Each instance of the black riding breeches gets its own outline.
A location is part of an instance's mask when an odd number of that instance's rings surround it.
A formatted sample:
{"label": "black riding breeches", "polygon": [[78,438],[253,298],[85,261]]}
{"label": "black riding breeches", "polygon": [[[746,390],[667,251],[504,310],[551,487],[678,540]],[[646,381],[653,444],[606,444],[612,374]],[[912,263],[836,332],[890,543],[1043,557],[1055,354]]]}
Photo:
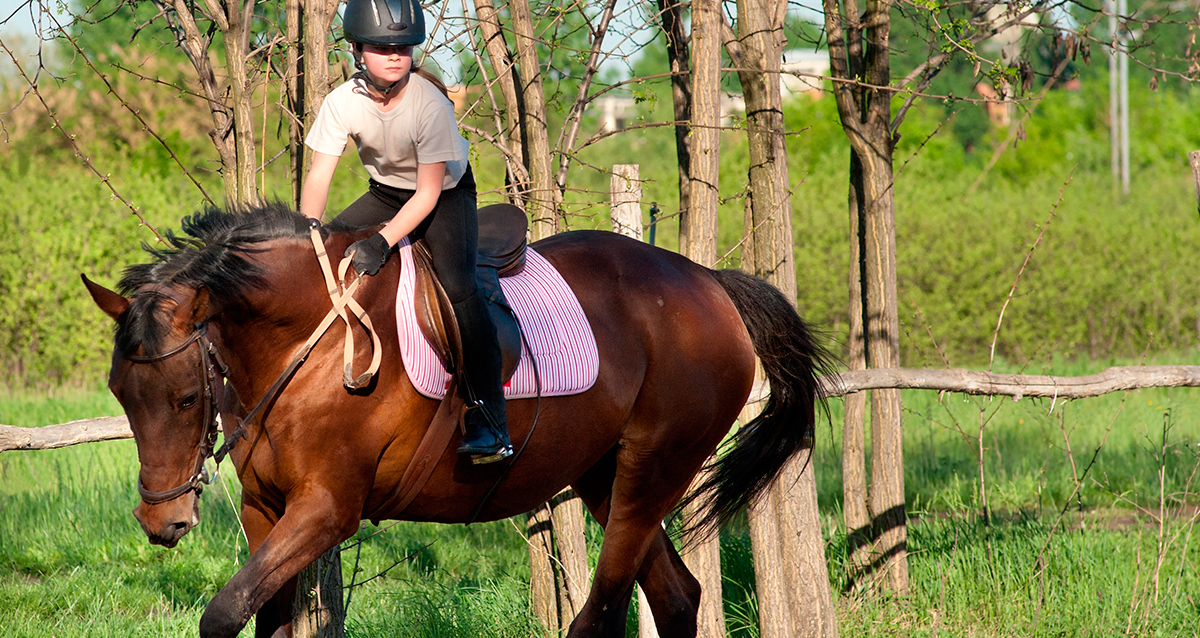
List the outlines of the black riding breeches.
{"label": "black riding breeches", "polygon": [[[443,190],[435,207],[409,236],[412,241],[424,238],[428,245],[435,272],[454,309],[462,340],[464,360],[464,396],[470,403],[483,402],[491,419],[502,427],[506,421],[506,409],[501,380],[502,355],[495,326],[487,309],[484,290],[478,287],[476,269],[478,238],[478,223],[476,203],[476,186],[469,166],[456,187]],[[389,222],[416,192],[387,186],[371,180],[368,191],[336,217],[331,224],[346,228],[359,228]]]}
{"label": "black riding breeches", "polygon": [[[412,241],[424,238],[429,248],[435,272],[451,303],[459,302],[474,294],[476,287],[476,259],[478,239],[478,224],[476,202],[476,186],[470,166],[455,187],[443,190],[435,207],[409,236]],[[389,222],[416,191],[396,188],[371,180],[367,192],[338,215],[331,223],[348,228],[361,228]]]}

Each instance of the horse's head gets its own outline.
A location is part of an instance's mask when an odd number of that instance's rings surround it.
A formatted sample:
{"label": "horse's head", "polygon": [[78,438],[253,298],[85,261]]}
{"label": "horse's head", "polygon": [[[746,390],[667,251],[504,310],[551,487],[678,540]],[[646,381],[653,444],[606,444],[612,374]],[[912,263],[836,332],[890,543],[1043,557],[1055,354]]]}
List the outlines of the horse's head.
{"label": "horse's head", "polygon": [[208,298],[202,289],[149,285],[138,289],[128,298],[84,278],[84,282],[95,303],[118,324],[108,386],[126,411],[137,446],[140,465],[138,484],[141,501],[133,513],[152,543],[172,547],[198,522],[199,496],[205,476],[203,464],[215,441],[217,400],[222,380],[216,374],[217,361],[204,334],[203,322]]}

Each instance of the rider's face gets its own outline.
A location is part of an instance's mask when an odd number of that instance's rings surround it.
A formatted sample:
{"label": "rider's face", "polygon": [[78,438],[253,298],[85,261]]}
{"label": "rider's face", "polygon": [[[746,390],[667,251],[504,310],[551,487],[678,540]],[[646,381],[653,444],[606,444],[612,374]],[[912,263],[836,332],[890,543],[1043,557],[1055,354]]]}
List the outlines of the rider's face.
{"label": "rider's face", "polygon": [[390,84],[407,77],[412,67],[412,60],[413,46],[378,46],[365,43],[362,47],[362,58],[367,71],[375,80],[383,84]]}

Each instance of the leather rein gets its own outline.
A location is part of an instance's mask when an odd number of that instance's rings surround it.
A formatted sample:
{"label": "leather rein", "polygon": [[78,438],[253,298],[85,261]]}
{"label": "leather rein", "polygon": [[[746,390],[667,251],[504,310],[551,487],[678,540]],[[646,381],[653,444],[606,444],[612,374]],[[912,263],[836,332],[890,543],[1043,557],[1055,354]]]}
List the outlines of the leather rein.
{"label": "leather rein", "polygon": [[[214,345],[206,336],[206,323],[199,323],[185,341],[165,352],[148,355],[126,355],[126,359],[133,363],[152,363],[165,360],[185,351],[194,343],[198,345],[200,353],[199,366],[204,389],[204,415],[205,431],[197,445],[197,458],[194,471],[186,482],[165,491],[152,491],[145,488],[139,471],[138,490],[143,502],[152,505],[167,502],[194,491],[199,495],[203,492],[203,486],[214,482],[219,472],[219,464],[245,434],[247,426],[280,391],[334,321],[340,318],[347,326],[344,343],[343,385],[350,391],[368,384],[379,369],[382,353],[381,342],[367,313],[352,296],[363,278],[357,278],[347,287],[344,280],[352,260],[345,258],[340,264],[336,281],[317,226],[313,225],[309,234],[319,261],[333,306],[319,325],[262,397],[246,415],[238,418],[238,426],[226,436],[223,445],[214,452],[219,427],[218,416],[217,376],[226,379],[229,372]],[[358,319],[372,339],[373,357],[367,370],[356,376],[352,372],[354,347],[353,332],[346,309]],[[144,287],[139,291],[162,296],[178,303],[170,289],[164,286],[153,285]],[[210,476],[204,464],[210,458],[215,460],[218,469]]]}

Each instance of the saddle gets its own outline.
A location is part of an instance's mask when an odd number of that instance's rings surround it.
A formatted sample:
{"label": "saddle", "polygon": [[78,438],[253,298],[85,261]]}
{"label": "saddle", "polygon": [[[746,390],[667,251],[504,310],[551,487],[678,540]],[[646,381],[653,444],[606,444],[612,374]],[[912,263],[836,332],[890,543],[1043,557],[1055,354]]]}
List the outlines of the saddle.
{"label": "saddle", "polygon": [[[524,269],[528,221],[522,209],[510,204],[495,204],[478,209],[479,236],[476,275],[478,286],[484,290],[489,314],[496,328],[502,355],[502,380],[508,381],[516,369],[521,356],[521,334],[516,318],[504,297],[498,278],[519,274]],[[462,368],[462,350],[461,337],[451,304],[434,271],[430,252],[424,240],[418,240],[413,247],[415,284],[414,303],[418,326],[425,339],[429,342],[444,368],[452,374]]]}

